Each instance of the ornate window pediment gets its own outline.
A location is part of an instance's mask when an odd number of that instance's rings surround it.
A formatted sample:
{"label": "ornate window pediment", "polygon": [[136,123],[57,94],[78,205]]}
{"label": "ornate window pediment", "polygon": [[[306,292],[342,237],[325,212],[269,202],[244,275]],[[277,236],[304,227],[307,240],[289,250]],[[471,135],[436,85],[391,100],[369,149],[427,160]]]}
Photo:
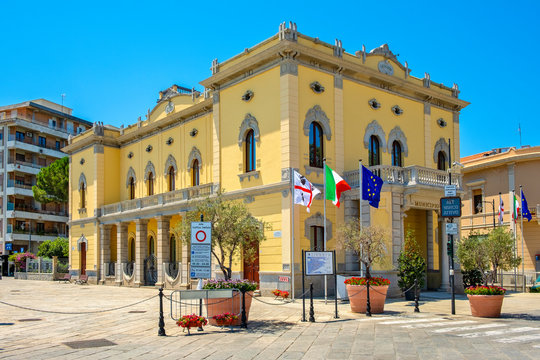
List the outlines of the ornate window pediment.
{"label": "ornate window pediment", "polygon": [[402,151],[404,156],[408,156],[408,152],[407,139],[402,131],[399,126],[395,126],[391,131],[388,138],[388,150],[391,154],[392,150],[392,145],[394,141],[398,141],[400,143]]}
{"label": "ornate window pediment", "polygon": [[175,174],[178,174],[177,163],[174,157],[170,153],[166,161],[164,170],[164,174],[167,176],[169,172],[170,167],[173,167]]}
{"label": "ornate window pediment", "polygon": [[79,252],[81,249],[81,243],[85,243],[86,245],[86,249],[88,252],[88,241],[84,235],[84,233],[77,241],[77,247]]}
{"label": "ornate window pediment", "polygon": [[258,122],[254,116],[248,113],[243,120],[239,130],[238,141],[238,146],[241,147],[245,140],[246,135],[249,130],[252,129],[254,133],[254,138],[257,145],[260,145],[260,132]]}
{"label": "ornate window pediment", "polygon": [[149,178],[149,176],[151,173],[154,179],[156,174],[154,165],[153,164],[151,161],[148,161],[148,162],[145,169],[144,179],[145,183]]}
{"label": "ornate window pediment", "polygon": [[136,183],[136,177],[134,169],[131,166],[128,170],[128,171],[126,179],[126,187],[129,187],[130,183],[130,179],[133,178],[133,182]]}
{"label": "ornate window pediment", "polygon": [[188,158],[187,169],[189,171],[191,171],[193,162],[194,160],[198,160],[199,170],[201,173],[202,171],[202,159],[201,154],[198,148],[194,146],[191,151]]}
{"label": "ornate window pediment", "polygon": [[386,141],[386,137],[384,131],[377,121],[373,120],[372,122],[368,124],[365,131],[364,140],[364,145],[366,149],[369,149],[370,143],[370,139],[372,135],[377,137],[379,140],[381,148],[383,152],[386,152],[387,146]]}
{"label": "ornate window pediment", "polygon": [[445,155],[446,159],[448,159],[448,152],[449,146],[445,139],[441,137],[436,143],[434,148],[433,159],[435,164],[439,163],[438,162],[438,156],[439,152],[443,152]]}
{"label": "ornate window pediment", "polygon": [[84,185],[84,189],[87,189],[87,181],[85,176],[84,173],[81,173],[78,184],[78,188],[79,192],[82,188],[81,184],[82,185]]}
{"label": "ornate window pediment", "polygon": [[332,131],[331,133],[330,121],[324,112],[318,104],[308,110],[303,126],[304,134],[309,137],[310,131],[310,126],[313,121],[319,123],[322,128],[324,135],[326,135],[327,140],[330,141],[331,139]]}

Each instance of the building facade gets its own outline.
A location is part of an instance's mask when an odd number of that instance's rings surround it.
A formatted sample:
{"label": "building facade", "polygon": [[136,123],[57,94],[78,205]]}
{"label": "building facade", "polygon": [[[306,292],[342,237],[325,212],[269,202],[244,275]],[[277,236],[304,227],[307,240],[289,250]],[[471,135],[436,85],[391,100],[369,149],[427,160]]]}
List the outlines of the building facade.
{"label": "building facade", "polygon": [[[462,235],[466,237],[472,230],[481,233],[485,233],[494,227],[501,225],[510,229],[516,234],[516,251],[518,256],[523,256],[524,269],[527,273],[540,272],[540,221],[537,216],[540,205],[540,190],[537,185],[537,176],[540,176],[540,146],[530,147],[518,148],[513,147],[496,149],[462,158],[464,191],[463,202],[463,209],[461,221]],[[520,186],[522,186],[532,218],[531,222],[524,219],[522,228],[520,219],[515,223],[512,218],[513,208],[513,191],[520,200]],[[499,213],[500,198],[503,202],[504,211],[502,225],[499,220]],[[519,266],[520,274],[523,266]]]}
{"label": "building facade", "polygon": [[0,205],[1,209],[0,230],[0,251],[5,255],[15,252],[29,251],[36,253],[40,242],[60,236],[67,236],[68,204],[40,204],[33,199],[32,186],[36,184],[36,176],[40,169],[67,155],[60,151],[67,144],[68,136],[79,134],[91,127],[91,123],[73,116],[71,109],[43,99],[39,99],[0,107]]}
{"label": "building facade", "polygon": [[[235,276],[259,280],[263,292],[291,284],[278,284],[279,280],[294,274],[298,291],[301,271],[301,249],[321,249],[323,218],[323,199],[315,197],[310,214],[298,206],[291,212],[290,169],[296,169],[322,190],[324,157],[329,166],[342,175],[354,189],[345,193],[341,208],[327,206],[327,249],[336,249],[337,227],[346,220],[360,215],[358,174],[359,158],[385,181],[379,209],[370,208],[366,202],[361,208],[364,224],[381,224],[391,230],[387,260],[375,269],[396,283],[395,268],[406,228],[414,230],[428,263],[428,287],[437,288],[448,284],[441,218],[437,216],[439,200],[447,183],[449,159],[459,155],[459,113],[468,103],[458,98],[457,84],[451,88],[431,81],[428,73],[421,79],[411,75],[407,63],[401,64],[386,44],[369,52],[364,49],[352,54],[345,52],[340,41],[332,45],[299,33],[295,24],[281,24],[278,34],[224,62],[212,61],[212,76],[199,83],[206,89],[201,93],[174,85],[161,92],[157,104],[144,119],[123,129],[96,123],[92,129],[74,138],[65,149],[71,158],[70,175],[70,250],[71,272],[75,275],[85,272],[95,281],[137,286],[158,284],[173,287],[188,283],[189,250],[180,242],[177,227],[197,197],[210,196],[223,188],[227,197],[245,202],[253,215],[272,224],[254,262],[246,263],[240,258],[235,263]],[[337,250],[338,273],[358,274],[358,259],[353,255]],[[460,187],[461,176],[457,173],[452,180]]]}

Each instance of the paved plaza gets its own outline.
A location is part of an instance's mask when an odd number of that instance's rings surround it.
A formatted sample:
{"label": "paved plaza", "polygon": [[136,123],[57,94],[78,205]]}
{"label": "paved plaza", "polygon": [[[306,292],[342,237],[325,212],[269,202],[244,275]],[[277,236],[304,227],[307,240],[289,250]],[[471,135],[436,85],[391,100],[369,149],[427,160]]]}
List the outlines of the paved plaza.
{"label": "paved plaza", "polygon": [[[450,302],[446,293],[422,293],[421,313],[414,313],[413,303],[399,299],[388,299],[384,313],[371,318],[350,312],[348,303],[338,304],[340,319],[333,319],[334,302],[324,305],[324,300],[315,300],[315,323],[301,321],[302,301],[284,304],[271,298],[257,298],[251,307],[249,328],[231,331],[207,325],[204,332],[192,331],[192,335],[186,336],[170,317],[170,302],[165,302],[165,319],[166,337],[157,337],[159,307],[158,290],[153,288],[129,288],[18,280],[3,278],[0,282],[0,331],[0,359],[125,359],[130,358],[157,359],[374,359],[540,359],[540,294],[510,294],[506,296],[503,308],[503,316],[499,319],[471,318],[468,302],[464,296],[457,296],[455,316],[450,315]],[[60,313],[48,313],[9,306],[4,303]],[[164,290],[168,296],[172,291]],[[95,312],[117,308],[111,311]]]}

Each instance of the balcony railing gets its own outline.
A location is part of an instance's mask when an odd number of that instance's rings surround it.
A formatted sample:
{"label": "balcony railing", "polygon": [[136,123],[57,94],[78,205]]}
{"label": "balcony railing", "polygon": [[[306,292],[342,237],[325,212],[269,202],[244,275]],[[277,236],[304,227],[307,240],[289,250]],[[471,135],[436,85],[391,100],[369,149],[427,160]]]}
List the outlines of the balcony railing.
{"label": "balcony railing", "polygon": [[11,121],[18,120],[25,121],[55,130],[66,134],[70,134],[75,135],[76,133],[76,129],[70,132],[65,129],[62,127],[57,126],[53,126],[53,125],[44,121],[40,121],[32,118],[33,117],[23,116],[18,114],[18,115],[3,119],[1,120],[4,121]]}
{"label": "balcony railing", "polygon": [[[448,173],[444,171],[428,168],[418,166],[400,167],[384,165],[379,165],[370,167],[369,168],[373,173],[382,178],[383,183],[407,186],[424,185],[431,186],[443,189],[445,185],[448,185]],[[359,173],[358,169],[353,171],[344,172],[344,178],[351,187],[359,187]],[[458,189],[461,189],[462,174],[452,174],[452,184],[456,185]]]}
{"label": "balcony railing", "polygon": [[25,136],[24,138],[18,138],[14,135],[9,134],[11,135],[8,136],[8,141],[16,141],[27,144],[36,146],[38,147],[56,151],[60,151],[61,147],[52,146],[44,144],[40,144],[39,141],[33,140],[37,137],[35,136],[29,137]]}
{"label": "balcony railing", "polygon": [[166,205],[181,201],[212,195],[214,192],[214,188],[212,183],[208,184],[177,190],[161,194],[154,195],[138,199],[128,200],[103,206],[102,209],[102,216],[128,211],[139,209],[143,209],[159,205]]}
{"label": "balcony railing", "polygon": [[45,167],[45,165],[41,165],[34,163],[23,161],[13,159],[15,158],[10,157],[8,161],[8,164],[18,166],[18,165],[23,166],[31,167],[36,169],[40,169],[44,167]]}
{"label": "balcony railing", "polygon": [[12,187],[24,189],[28,190],[32,190],[32,184],[24,184],[18,183],[13,180],[8,180],[7,187]]}

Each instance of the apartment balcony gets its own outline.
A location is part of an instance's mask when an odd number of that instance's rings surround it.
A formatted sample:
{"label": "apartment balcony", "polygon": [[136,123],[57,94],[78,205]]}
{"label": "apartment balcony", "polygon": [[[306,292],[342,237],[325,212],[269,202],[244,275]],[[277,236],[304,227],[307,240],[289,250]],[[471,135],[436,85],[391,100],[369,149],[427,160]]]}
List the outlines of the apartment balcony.
{"label": "apartment balcony", "polygon": [[164,207],[179,205],[193,199],[206,197],[214,194],[218,191],[212,183],[203,185],[182,189],[160,194],[145,197],[106,205],[101,208],[101,216],[116,215],[120,215],[126,213],[131,213],[145,211],[160,210]]}
{"label": "apartment balcony", "polygon": [[7,145],[9,149],[19,149],[27,151],[33,153],[37,153],[56,158],[62,158],[68,155],[65,154],[55,147],[37,144],[33,142],[33,138],[29,138],[25,137],[24,140],[15,138],[17,137],[9,134]]}
{"label": "apartment balcony", "polygon": [[[384,184],[404,186],[405,187],[423,187],[438,190],[444,190],[444,186],[449,184],[449,176],[448,172],[419,166],[399,167],[384,165],[368,167],[373,173],[382,178]],[[359,181],[359,170],[349,171],[344,173],[344,178],[352,188],[358,188],[360,184]],[[462,190],[462,174],[452,174],[452,184],[456,185],[458,190]]]}
{"label": "apartment balcony", "polygon": [[58,212],[46,211],[34,208],[30,206],[16,206],[12,203],[8,203],[8,210],[6,214],[7,218],[28,219],[43,221],[59,222],[64,223],[68,223],[68,214],[65,212]]}
{"label": "apartment balcony", "polygon": [[69,132],[65,129],[58,126],[54,126],[31,118],[32,117],[25,117],[21,115],[17,115],[17,116],[4,119],[1,120],[0,123],[6,122],[10,122],[22,128],[42,133],[49,134],[56,136],[62,139],[66,140],[70,134],[75,135],[75,132]]}
{"label": "apartment balcony", "polygon": [[39,172],[41,168],[46,167],[43,165],[39,165],[34,163],[16,160],[12,158],[9,158],[7,166],[7,172],[13,172],[15,171],[30,174],[37,175]]}
{"label": "apartment balcony", "polygon": [[17,195],[33,197],[32,184],[27,184],[17,183],[16,181],[12,180],[8,180],[6,190],[6,195]]}
{"label": "apartment balcony", "polygon": [[[31,236],[31,241],[35,241],[42,242],[48,240],[54,240],[58,237],[69,237],[65,234],[47,233],[38,234],[32,233]],[[30,235],[27,230],[26,232],[16,232],[9,234],[7,234],[6,241],[25,241],[29,241]],[[9,240],[8,239],[9,236]]]}

